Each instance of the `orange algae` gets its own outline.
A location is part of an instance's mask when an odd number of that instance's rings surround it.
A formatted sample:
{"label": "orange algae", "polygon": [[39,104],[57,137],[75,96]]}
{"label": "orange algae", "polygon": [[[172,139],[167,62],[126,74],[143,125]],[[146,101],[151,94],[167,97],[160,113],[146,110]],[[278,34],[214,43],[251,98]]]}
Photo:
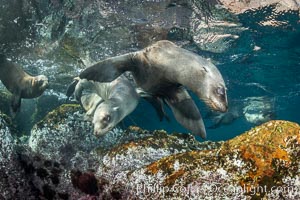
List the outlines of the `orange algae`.
{"label": "orange algae", "polygon": [[282,163],[284,163],[284,167],[288,167],[292,161],[287,148],[287,138],[291,136],[297,136],[297,141],[299,144],[299,132],[300,128],[299,125],[290,122],[282,121],[271,121],[253,129],[240,136],[237,137],[227,142],[226,151],[237,149],[240,153],[243,160],[247,162],[251,165],[253,165],[246,175],[240,179],[240,183],[242,187],[246,187],[250,191],[250,187],[254,187],[259,186],[263,179],[264,181],[267,180],[270,184],[274,184],[274,180],[272,178],[276,170],[274,166],[274,160],[278,160]]}
{"label": "orange algae", "polygon": [[164,184],[167,185],[173,185],[178,178],[184,175],[185,172],[184,169],[179,169],[179,170],[174,172],[165,179]]}
{"label": "orange algae", "polygon": [[147,172],[149,172],[153,174],[157,174],[159,170],[159,163],[157,162],[155,162],[151,164],[147,167]]}
{"label": "orange algae", "polygon": [[[215,171],[221,167],[226,170],[229,174],[234,174],[233,181],[241,185],[244,190],[246,195],[251,195],[253,200],[265,196],[265,192],[260,190],[255,194],[250,193],[254,187],[266,188],[268,190],[273,186],[279,186],[283,184],[282,180],[286,173],[294,173],[286,171],[294,166],[297,161],[297,153],[293,153],[300,144],[300,125],[291,122],[281,121],[270,121],[228,141],[224,142],[222,146],[218,149],[199,151],[192,151],[178,154],[163,158],[147,166],[146,171],[151,174],[156,174],[160,171],[166,175],[162,183],[166,186],[174,185],[178,181],[184,181],[186,184],[192,181],[196,181],[199,177],[197,170]],[[241,160],[243,164],[239,166],[232,163],[233,159]],[[177,160],[180,164],[179,170],[174,170],[174,164]]]}

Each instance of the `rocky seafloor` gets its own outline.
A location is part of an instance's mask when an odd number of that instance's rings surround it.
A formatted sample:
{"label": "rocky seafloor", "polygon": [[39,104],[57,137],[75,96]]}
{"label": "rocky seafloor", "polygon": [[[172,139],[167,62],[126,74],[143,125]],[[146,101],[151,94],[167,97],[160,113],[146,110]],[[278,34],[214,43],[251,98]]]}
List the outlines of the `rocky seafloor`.
{"label": "rocky seafloor", "polygon": [[83,120],[82,110],[78,105],[64,104],[51,112],[42,120],[35,124],[31,131],[30,137],[18,138],[14,137],[10,119],[3,113],[0,117],[0,141],[1,145],[0,154],[0,199],[171,199],[300,199],[300,162],[299,158],[300,150],[300,126],[292,122],[276,120],[267,122],[225,142],[198,142],[191,134],[168,134],[162,130],[151,131],[143,130],[138,127],[130,127],[126,130],[116,128],[100,138],[96,138],[92,133],[92,124]]}

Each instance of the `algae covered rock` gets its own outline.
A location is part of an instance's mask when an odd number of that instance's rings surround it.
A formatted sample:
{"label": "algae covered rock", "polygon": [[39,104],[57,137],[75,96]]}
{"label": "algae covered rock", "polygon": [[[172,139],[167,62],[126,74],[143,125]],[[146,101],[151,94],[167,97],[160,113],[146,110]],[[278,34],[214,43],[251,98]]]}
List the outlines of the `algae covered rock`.
{"label": "algae covered rock", "polygon": [[137,127],[130,127],[126,130],[116,128],[102,137],[92,140],[88,139],[92,133],[91,124],[86,124],[87,128],[82,128],[80,120],[82,116],[77,106],[65,105],[51,113],[33,129],[29,144],[35,152],[39,152],[44,158],[53,160],[61,166],[63,171],[56,179],[61,180],[63,175],[68,177],[62,186],[50,186],[55,194],[64,193],[73,198],[87,198],[91,197],[103,199],[112,198],[116,195],[121,198],[151,198],[166,199],[170,198],[193,199],[258,199],[262,198],[269,199],[277,199],[281,197],[293,199],[299,198],[298,188],[300,179],[298,167],[300,163],[297,158],[300,153],[300,125],[285,121],[270,121],[226,142],[199,142],[190,134],[168,134],[164,131],[151,131],[143,130]]}
{"label": "algae covered rock", "polygon": [[[296,199],[300,198],[298,190],[300,177],[299,170],[300,163],[298,158],[300,153],[300,125],[285,121],[270,121],[226,142],[198,142],[191,134],[168,134],[164,131],[151,131],[143,130],[137,127],[130,127],[126,130],[116,128],[100,138],[93,138],[91,125],[81,121],[82,115],[80,108],[76,105],[63,105],[49,114],[33,128],[29,143],[30,149],[23,144],[18,152],[4,120],[0,121],[1,144],[4,148],[0,152],[1,161],[7,169],[2,169],[0,185],[3,197],[19,197],[17,196],[7,196],[12,188],[20,187],[17,194],[29,197],[38,196],[48,199],[60,198],[65,199],[143,199],[147,198],[156,199],[168,199],[172,198],[185,199],[286,199]],[[20,180],[25,184],[11,187],[12,183],[7,180]],[[13,175],[5,172],[16,170],[20,170]],[[13,161],[8,161],[11,157]]]}
{"label": "algae covered rock", "polygon": [[199,151],[191,151],[170,156],[161,159],[143,168],[133,171],[130,175],[129,182],[127,179],[127,187],[135,189],[139,197],[165,198],[176,197],[187,199],[206,199],[210,198],[221,199],[258,199],[262,198],[271,199],[278,199],[282,197],[286,199],[299,199],[299,161],[298,156],[300,152],[300,125],[291,122],[281,121],[270,121],[222,144],[220,148],[211,150]]}
{"label": "algae covered rock", "polygon": [[[196,140],[193,135],[187,134],[177,134],[171,135],[164,131],[146,131],[141,129],[137,127],[130,127],[125,131],[123,132],[123,142],[116,144],[111,148],[104,153],[101,147],[96,150],[97,155],[103,155],[102,162],[100,166],[97,171],[97,174],[108,178],[111,183],[115,180],[111,179],[112,174],[118,174],[118,176],[124,175],[130,171],[138,169],[143,167],[164,157],[171,156],[169,155],[190,151],[197,149],[199,150],[216,148],[221,145],[221,143],[205,142],[201,143]],[[135,135],[135,138],[128,137],[129,133]],[[129,138],[132,138],[125,141],[124,140]]]}
{"label": "algae covered rock", "polygon": [[14,156],[15,146],[14,138],[12,136],[8,125],[6,120],[5,119],[5,115],[1,113],[0,116],[0,147],[1,145],[0,152],[0,160],[1,164],[0,167],[5,167],[10,164],[10,160],[12,160]]}
{"label": "algae covered rock", "polygon": [[41,121],[35,125],[31,131],[31,135],[29,139],[29,145],[34,152],[38,152],[46,158],[54,160],[61,162],[68,162],[78,152],[88,152],[98,146],[98,140],[92,133],[92,127],[90,123],[82,120],[83,118],[83,114],[80,109],[79,105],[63,105],[51,112]]}
{"label": "algae covered rock", "polygon": [[16,142],[14,138],[11,133],[10,124],[11,123],[8,117],[0,112],[0,192],[0,199],[22,199],[25,195],[29,199],[34,199],[35,196],[34,193],[31,189],[30,184],[26,181],[26,177],[18,159],[18,155],[17,150],[18,150]]}
{"label": "algae covered rock", "polygon": [[[72,186],[70,179],[65,178],[70,172],[66,170],[60,164],[54,160],[47,159],[40,155],[46,152],[44,151],[38,152],[34,152],[27,146],[25,142],[21,142],[17,137],[18,133],[14,123],[10,117],[0,112],[0,192],[0,199],[67,199],[69,194],[76,194],[75,190]],[[52,119],[60,120],[59,118],[52,115]],[[43,142],[51,143],[50,140]],[[38,150],[44,150],[46,149],[38,148]],[[60,112],[59,116],[64,116]],[[40,126],[43,126],[42,121]],[[54,149],[49,149],[49,151],[53,150]],[[62,112],[62,109],[58,111]],[[38,141],[36,144],[40,144]]]}
{"label": "algae covered rock", "polygon": [[[146,166],[164,157],[183,152],[194,150],[217,148],[222,143],[199,143],[191,134],[176,134],[172,135],[168,134],[164,131],[151,131],[143,130],[137,127],[131,127],[126,130],[116,128],[99,138],[94,137],[92,134],[91,124],[81,121],[83,117],[79,107],[75,105],[64,105],[49,113],[41,122],[37,123],[33,129],[29,141],[30,150],[23,153],[21,157],[26,166],[31,166],[33,172],[29,174],[30,179],[34,180],[34,187],[39,189],[44,197],[44,190],[50,191],[52,197],[62,194],[74,199],[83,198],[87,195],[99,196],[100,198],[113,198],[115,192],[124,197],[134,197],[134,192],[127,193],[124,189],[120,193],[120,189],[124,184],[114,177],[123,177],[133,171]],[[31,150],[34,158],[29,155]],[[53,174],[53,170],[58,173]],[[76,193],[73,189],[77,189]]]}

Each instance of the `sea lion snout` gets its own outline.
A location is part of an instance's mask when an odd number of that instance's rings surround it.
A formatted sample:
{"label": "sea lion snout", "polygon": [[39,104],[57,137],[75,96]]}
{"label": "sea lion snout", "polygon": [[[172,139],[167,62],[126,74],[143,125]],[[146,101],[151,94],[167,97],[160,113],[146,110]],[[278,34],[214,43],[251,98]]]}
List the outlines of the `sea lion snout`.
{"label": "sea lion snout", "polygon": [[226,90],[224,86],[215,86],[209,85],[201,88],[205,90],[199,90],[199,95],[204,102],[205,102],[207,106],[209,106],[212,110],[221,112],[225,112],[228,110],[228,106],[227,95]]}
{"label": "sea lion snout", "polygon": [[47,89],[49,86],[49,82],[47,77],[43,75],[38,75],[40,76],[36,76],[35,79],[34,83],[32,84],[36,84],[42,89]]}
{"label": "sea lion snout", "polygon": [[213,89],[215,90],[211,93],[213,94],[211,98],[212,104],[212,108],[217,111],[224,112],[226,112],[228,109],[228,105],[226,89],[224,86],[219,86]]}
{"label": "sea lion snout", "polygon": [[217,110],[221,112],[227,112],[228,108],[227,102],[226,104],[222,103],[222,104],[217,105],[215,110]]}
{"label": "sea lion snout", "polygon": [[114,117],[115,114],[111,111],[109,105],[105,104],[107,103],[101,103],[97,108],[95,112],[93,120],[94,128],[94,135],[99,136],[103,135],[112,129],[116,123]]}

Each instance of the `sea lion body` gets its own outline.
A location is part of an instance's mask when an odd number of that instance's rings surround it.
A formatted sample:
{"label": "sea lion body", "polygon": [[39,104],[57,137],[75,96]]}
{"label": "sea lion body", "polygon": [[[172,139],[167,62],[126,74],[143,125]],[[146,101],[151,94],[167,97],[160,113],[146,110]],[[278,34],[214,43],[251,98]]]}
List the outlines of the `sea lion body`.
{"label": "sea lion body", "polygon": [[[81,78],[75,88],[75,98],[80,101],[82,106],[86,111],[86,119],[91,120],[94,125],[94,135],[100,136],[104,134],[110,130],[115,126],[135,109],[137,105],[139,100],[139,96],[135,88],[123,75],[111,82],[106,82],[104,83],[89,81]],[[92,93],[83,94],[84,90],[88,90]]]}
{"label": "sea lion body", "polygon": [[[133,57],[133,62],[136,63],[135,72],[133,69],[135,79],[138,85],[148,92],[160,94],[165,97],[165,92],[171,87],[179,85],[185,86],[191,90],[210,107],[214,110],[225,112],[227,109],[227,100],[224,81],[222,76],[218,69],[208,60],[194,53],[179,47],[168,41],[160,41],[141,51],[136,53]],[[223,90],[224,95],[216,97],[214,94],[218,92],[217,89]]]}
{"label": "sea lion body", "polygon": [[94,135],[102,135],[110,130],[128,115],[135,109],[137,105],[139,100],[139,96],[136,91],[134,87],[132,87],[131,83],[121,76],[107,85],[107,89],[100,89],[99,94],[103,96],[104,102],[99,104],[96,109],[94,115],[93,119],[94,129]]}
{"label": "sea lion body", "polygon": [[103,102],[103,100],[98,94],[94,93],[89,93],[91,94],[86,94],[82,96],[81,95],[80,102],[82,106],[86,112],[85,116],[85,120],[92,121],[94,116],[95,110],[96,110],[98,105]]}
{"label": "sea lion body", "polygon": [[185,88],[190,89],[212,109],[217,111],[226,112],[228,107],[225,83],[222,76],[216,66],[206,59],[196,54],[177,46],[171,41],[159,41],[148,47],[140,51],[126,54],[101,61],[85,69],[78,77],[101,82],[112,81],[127,70],[132,73],[137,85],[145,91],[166,101],[172,110],[177,121],[194,134],[199,135],[203,138],[207,137],[202,117],[195,103]]}
{"label": "sea lion body", "polygon": [[240,117],[241,117],[241,112],[235,108],[236,109],[229,109],[229,111],[225,113],[215,113],[209,118],[212,118],[213,123],[214,124],[207,128],[211,129],[215,129],[220,127],[224,125],[229,125],[233,123],[234,121]]}
{"label": "sea lion body", "polygon": [[245,99],[244,100],[243,106],[242,110],[244,118],[245,116],[246,121],[252,124],[259,125],[268,121],[272,120],[276,118],[275,107],[275,100],[265,96],[260,96],[256,97],[249,97]]}
{"label": "sea lion body", "polygon": [[18,112],[21,102],[21,98],[25,98],[29,99],[38,97],[43,94],[43,93],[48,86],[48,80],[46,76],[42,75],[32,76],[28,74],[18,65],[14,63],[7,60],[4,55],[0,55],[0,80],[4,85],[13,95],[11,104],[13,112]]}

